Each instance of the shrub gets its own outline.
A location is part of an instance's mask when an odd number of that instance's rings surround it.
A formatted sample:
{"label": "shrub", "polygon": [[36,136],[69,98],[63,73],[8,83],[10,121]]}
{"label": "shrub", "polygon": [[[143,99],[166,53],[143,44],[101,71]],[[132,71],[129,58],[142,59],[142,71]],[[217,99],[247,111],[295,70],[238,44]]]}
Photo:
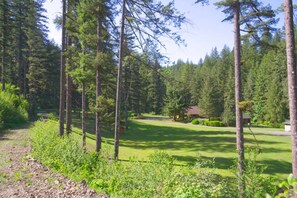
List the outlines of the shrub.
{"label": "shrub", "polygon": [[201,122],[200,121],[199,119],[194,119],[194,121],[193,119],[191,123],[195,125],[197,125]]}
{"label": "shrub", "polygon": [[252,148],[248,148],[247,151],[247,157],[245,161],[245,172],[243,177],[245,185],[245,197],[264,197],[265,193],[271,194],[275,192],[275,188],[273,184],[277,181],[276,180],[275,178],[271,176],[267,176],[263,174],[266,168],[266,166],[258,164],[257,161],[258,153],[257,149]]}
{"label": "shrub", "polygon": [[286,181],[283,181],[277,185],[276,192],[276,196],[274,196],[272,197],[271,194],[267,194],[266,197],[267,198],[273,198],[273,197],[277,198],[288,197],[293,197],[294,193],[296,193],[296,190],[294,190],[294,186],[296,186],[297,185],[297,181],[293,176],[293,174],[290,174],[287,179]]}
{"label": "shrub", "polygon": [[284,128],[284,124],[279,123],[275,123],[267,121],[263,121],[262,124],[273,128]]}
{"label": "shrub", "polygon": [[0,113],[0,128],[11,128],[11,127],[25,123],[28,121],[28,115],[27,111],[28,107],[28,102],[21,96],[19,96],[15,93],[19,90],[14,86],[7,84],[6,86],[6,90],[4,91],[0,90],[0,108],[1,106]]}
{"label": "shrub", "polygon": [[59,117],[55,115],[53,114],[55,113],[49,113],[48,115],[48,119],[51,120],[58,121],[59,119]]}
{"label": "shrub", "polygon": [[223,127],[224,126],[223,122],[219,121],[208,121],[206,120],[202,122],[202,125],[210,126],[217,127]]}

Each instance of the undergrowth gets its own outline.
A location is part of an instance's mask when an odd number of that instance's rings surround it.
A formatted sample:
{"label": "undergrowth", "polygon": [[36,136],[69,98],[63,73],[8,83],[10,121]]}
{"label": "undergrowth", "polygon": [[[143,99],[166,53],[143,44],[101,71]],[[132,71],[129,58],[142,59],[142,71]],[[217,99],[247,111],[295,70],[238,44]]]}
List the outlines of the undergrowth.
{"label": "undergrowth", "polygon": [[6,84],[6,88],[4,91],[0,89],[0,128],[9,128],[22,124],[26,123],[28,120],[28,115],[27,111],[28,107],[28,103],[24,98],[24,97],[17,95],[18,89],[18,88],[12,85],[8,84]]}
{"label": "undergrowth", "polygon": [[[203,164],[209,164],[197,160],[196,166],[191,166],[175,167],[173,158],[164,152],[157,152],[150,156],[147,161],[142,161],[132,158],[127,162],[121,161],[114,161],[107,157],[99,153],[87,152],[82,148],[77,135],[71,134],[62,138],[58,137],[58,124],[54,121],[37,121],[32,128],[32,156],[40,162],[54,170],[64,174],[77,181],[85,181],[88,185],[99,193],[106,194],[111,197],[165,197],[177,197],[182,198],[203,197],[237,197],[237,183],[235,178],[224,178],[216,173],[215,169],[210,167],[206,168]],[[264,177],[262,174],[263,169],[259,169],[254,162],[253,158],[247,163],[245,176],[246,184],[246,188],[245,197],[265,197],[265,193],[273,194],[275,190],[270,177]],[[110,151],[102,151],[102,153],[110,153]],[[211,167],[216,166],[212,164]]]}

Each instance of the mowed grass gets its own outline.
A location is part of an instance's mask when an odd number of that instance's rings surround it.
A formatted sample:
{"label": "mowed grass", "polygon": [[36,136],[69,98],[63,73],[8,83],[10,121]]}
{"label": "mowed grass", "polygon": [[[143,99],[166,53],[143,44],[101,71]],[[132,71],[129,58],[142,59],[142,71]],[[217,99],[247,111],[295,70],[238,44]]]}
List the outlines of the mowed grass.
{"label": "mowed grass", "polygon": [[[209,127],[197,125],[177,123],[167,120],[134,120],[130,121],[129,129],[120,137],[120,147],[119,160],[126,161],[135,156],[139,160],[146,161],[148,156],[156,151],[164,151],[175,157],[177,165],[190,165],[196,162],[198,157],[215,161],[215,166],[222,175],[232,175],[229,168],[233,165],[236,158],[236,136],[234,128],[225,128]],[[289,136],[282,136],[259,133],[255,133],[257,142],[248,129],[244,129],[245,141],[245,148],[257,147],[257,144],[261,147],[261,152],[258,156],[259,163],[267,166],[265,173],[277,176],[283,178],[287,177],[291,170],[291,145]],[[113,131],[105,131],[103,134],[104,147],[108,147],[112,150],[113,142]],[[94,149],[95,144],[94,140],[94,136],[90,134],[91,139],[87,140],[89,149]]]}

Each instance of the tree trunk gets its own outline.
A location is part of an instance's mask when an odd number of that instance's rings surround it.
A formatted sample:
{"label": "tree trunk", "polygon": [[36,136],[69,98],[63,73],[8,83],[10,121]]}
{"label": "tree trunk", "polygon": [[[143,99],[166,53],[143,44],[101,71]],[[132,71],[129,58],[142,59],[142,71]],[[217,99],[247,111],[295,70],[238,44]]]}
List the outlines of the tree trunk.
{"label": "tree trunk", "polygon": [[[293,9],[292,0],[284,0],[285,25],[286,37],[286,45],[287,61],[288,83],[289,98],[290,118],[291,131],[292,151],[292,170],[294,178],[297,178],[297,89],[296,69],[295,54],[295,43],[294,28],[293,13]],[[295,196],[296,198],[296,193]]]}
{"label": "tree trunk", "polygon": [[241,68],[240,61],[241,57],[240,50],[240,23],[239,25],[240,17],[240,5],[239,0],[236,0],[235,4],[234,5],[234,56],[235,78],[235,98],[236,120],[236,141],[237,145],[238,161],[238,183],[239,197],[243,197],[244,195],[244,190],[245,188],[243,179],[244,167],[244,144],[243,129],[242,116],[242,112],[239,106],[239,102],[241,101]]}
{"label": "tree trunk", "polygon": [[125,8],[126,0],[123,0],[122,5],[121,28],[120,35],[119,54],[118,72],[117,81],[117,85],[116,104],[115,123],[115,128],[114,147],[114,159],[118,159],[119,149],[119,140],[120,120],[120,116],[121,96],[121,90],[122,76],[122,72],[123,52],[124,42],[125,14]]}
{"label": "tree trunk", "polygon": [[71,127],[72,119],[71,115],[72,109],[72,79],[70,75],[68,73],[67,75],[67,88],[66,93],[67,91],[66,96],[66,130],[67,134],[70,134],[71,132]]}
{"label": "tree trunk", "polygon": [[[22,56],[23,58],[22,51],[22,43],[21,26],[21,22],[19,22],[18,32],[17,47],[17,59],[18,75],[18,87],[21,89],[23,88],[22,84],[23,80],[22,77],[23,77],[22,73],[23,69],[23,65]],[[20,91],[21,94],[21,90]]]}
{"label": "tree trunk", "polygon": [[1,72],[1,76],[2,90],[5,90],[5,74],[6,56],[6,52],[7,38],[6,40],[7,32],[7,4],[6,0],[3,0],[2,14],[3,19],[2,30],[2,59]]}
{"label": "tree trunk", "polygon": [[30,89],[29,92],[29,113],[28,111],[29,115],[29,118],[31,121],[34,120],[35,116],[35,102],[34,95]]}
{"label": "tree trunk", "polygon": [[23,85],[23,94],[25,97],[26,98],[27,98],[28,90],[28,83],[27,78],[28,66],[28,62],[25,62],[23,70],[23,76],[24,80]]}
{"label": "tree trunk", "polygon": [[124,82],[125,86],[125,96],[124,103],[125,119],[125,129],[128,130],[129,126],[129,115],[128,111],[129,95],[129,89],[128,76],[129,70],[126,65],[125,70],[125,77],[124,75],[125,79],[124,78],[125,84]]}
{"label": "tree trunk", "polygon": [[[71,115],[72,109],[72,79],[70,75],[68,73],[67,75],[67,82],[66,99],[66,130],[67,134],[70,134],[71,132],[71,127],[72,119]],[[68,39],[67,46],[71,46],[72,44],[71,38],[68,35]],[[70,66],[71,62],[69,62],[68,66]],[[70,60],[72,58],[70,57],[69,57]],[[71,54],[69,55],[71,56]]]}
{"label": "tree trunk", "polygon": [[[101,149],[101,137],[100,118],[100,111],[99,113],[97,109],[96,111],[95,116],[95,121],[96,127],[95,125],[96,141],[96,152],[99,152]],[[101,74],[101,65],[96,65],[96,107],[98,107],[98,100],[101,95],[101,83],[102,79]],[[98,39],[97,44],[97,54],[99,54],[102,50],[102,44],[101,40],[102,32],[102,22],[100,14],[98,14],[97,21],[97,35]]]}
{"label": "tree trunk", "polygon": [[65,56],[64,54],[66,49],[65,42],[66,38],[65,37],[65,33],[66,15],[66,0],[63,0],[62,2],[63,6],[62,17],[62,41],[61,58],[60,77],[60,99],[59,118],[59,135],[62,136],[64,135],[64,126],[65,102],[65,60]]}
{"label": "tree trunk", "polygon": [[85,86],[85,82],[83,82],[82,85],[82,126],[81,124],[82,130],[82,144],[85,149],[86,146],[86,127],[85,123],[86,115],[86,101]]}

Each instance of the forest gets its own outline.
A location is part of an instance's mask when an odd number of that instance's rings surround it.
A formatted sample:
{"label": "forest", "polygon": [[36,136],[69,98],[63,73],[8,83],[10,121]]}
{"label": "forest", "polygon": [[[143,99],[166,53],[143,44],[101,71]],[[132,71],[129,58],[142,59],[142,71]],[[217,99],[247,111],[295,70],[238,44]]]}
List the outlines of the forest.
{"label": "forest", "polygon": [[[188,19],[175,7],[174,1],[167,2],[150,0],[62,0],[61,16],[56,16],[55,23],[62,33],[61,47],[48,38],[47,20],[45,16],[44,0],[1,0],[0,5],[1,82],[0,101],[0,129],[6,130],[31,122],[32,156],[46,166],[77,181],[82,180],[99,193],[112,197],[244,197],[287,196],[294,192],[291,187],[296,188],[297,166],[296,140],[297,135],[296,78],[294,25],[292,0],[285,0],[276,11],[257,0],[228,0],[215,2],[218,12],[222,11],[227,16],[224,20],[234,24],[234,47],[225,46],[220,52],[216,47],[197,63],[180,59],[171,66],[164,66],[168,59],[159,52],[163,46],[162,38],[168,38],[179,44],[184,43],[178,31]],[[120,150],[120,139],[126,144],[124,135],[128,134],[143,124],[151,117],[155,119],[171,119],[168,125],[205,121],[216,121],[227,129],[215,129],[221,132],[230,129],[234,134],[233,158],[237,160],[234,164],[236,171],[233,177],[216,173],[212,167],[188,166],[181,168],[175,165],[173,157],[161,150],[147,157],[148,164],[136,160],[141,170],[134,167],[133,160],[126,164],[121,161]],[[276,130],[282,130],[284,122],[291,122],[291,128],[293,161],[287,186],[281,186],[283,195],[278,191],[276,178],[265,175],[263,169],[257,169],[256,160],[245,158],[244,130],[242,119],[243,114],[248,114],[251,118],[251,125]],[[185,115],[190,106],[197,106],[199,110],[199,118]],[[278,16],[286,15],[285,26],[277,28]],[[196,0],[195,6],[208,5],[208,0]],[[141,179],[134,177],[133,172],[138,172]],[[148,127],[153,130],[154,119]]]}

